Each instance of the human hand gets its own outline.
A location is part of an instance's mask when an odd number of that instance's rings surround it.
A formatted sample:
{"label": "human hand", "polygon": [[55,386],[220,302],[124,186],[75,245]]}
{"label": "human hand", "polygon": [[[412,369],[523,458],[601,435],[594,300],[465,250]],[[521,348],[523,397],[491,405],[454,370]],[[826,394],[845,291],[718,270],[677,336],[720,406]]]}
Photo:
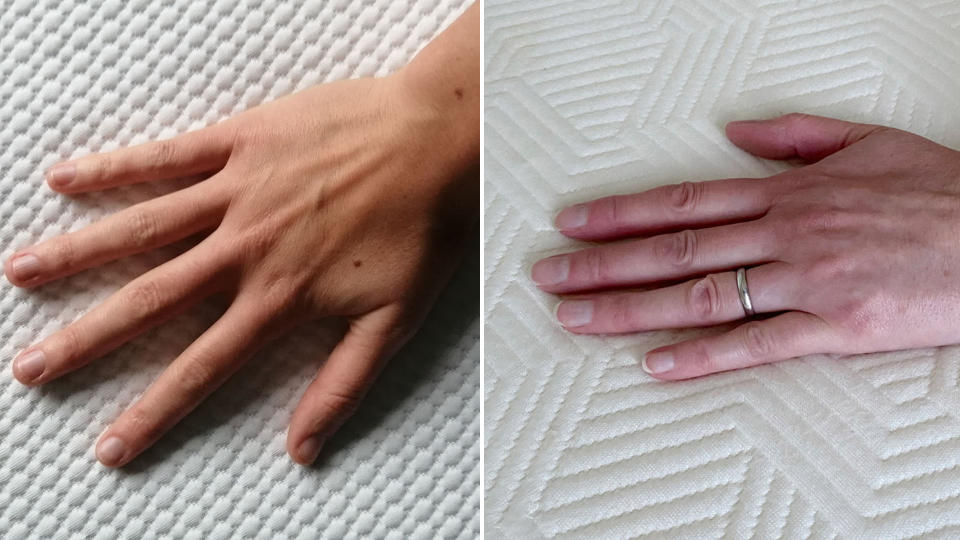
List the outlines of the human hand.
{"label": "human hand", "polygon": [[302,463],[312,462],[324,441],[354,409],[388,357],[415,331],[459,260],[478,215],[477,181],[472,174],[478,157],[478,111],[455,112],[474,103],[450,94],[449,99],[430,102],[403,71],[388,78],[352,80],[317,86],[248,111],[219,124],[169,140],[82,158],[56,166],[48,174],[49,186],[62,193],[81,193],[125,184],[218,171],[213,176],[181,190],[136,205],[81,230],[54,238],[14,253],[4,270],[12,283],[30,288],[124,256],[162,246],[197,233],[213,231],[189,251],[135,279],[92,311],[19,354],[13,366],[15,377],[27,385],[44,384],[84,365],[205,297],[225,292],[233,301],[221,318],[178,357],[143,395],[106,430],[97,447],[98,458],[108,466],[123,465],[143,451],[215,389],[263,344],[299,322],[332,316],[348,317],[349,329],[304,395],[291,420],[286,447],[293,458]]}
{"label": "human hand", "polygon": [[[728,332],[658,348],[647,353],[642,365],[649,374],[667,380],[683,379],[815,353],[850,354],[960,343],[960,157],[960,153],[918,136],[895,129],[796,114],[765,121],[732,122],[726,132],[732,143],[757,156],[772,159],[800,158],[812,164],[767,178],[741,178],[663,186],[639,194],[609,197],[563,209],[555,223],[564,235],[581,240],[601,241],[643,236],[544,259],[534,265],[532,277],[541,289],[556,294],[584,293],[559,303],[557,317],[568,331],[585,334],[609,334],[718,324],[745,318],[733,270],[744,266],[754,311],[778,315],[744,323]],[[697,276],[692,281],[641,291],[595,291],[605,289],[648,285]]]}

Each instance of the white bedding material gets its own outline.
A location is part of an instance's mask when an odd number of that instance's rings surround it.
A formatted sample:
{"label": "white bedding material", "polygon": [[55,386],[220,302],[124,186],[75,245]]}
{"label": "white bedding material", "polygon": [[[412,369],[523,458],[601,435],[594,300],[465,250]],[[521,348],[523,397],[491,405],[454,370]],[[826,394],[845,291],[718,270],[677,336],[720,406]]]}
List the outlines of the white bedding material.
{"label": "white bedding material", "polygon": [[[12,378],[7,360],[0,371],[0,538],[472,538],[480,534],[478,257],[471,256],[420,333],[387,370],[357,415],[330,444],[317,466],[305,470],[285,455],[284,444],[289,414],[333,343],[334,333],[307,328],[270,346],[155,446],[122,471],[108,470],[95,462],[92,447],[99,434],[223,308],[207,303],[81,370],[41,389],[26,389]],[[42,171],[62,158],[172,135],[206,125],[254,105],[318,82],[394,71],[465,8],[467,0],[374,0],[234,2],[138,1],[134,2],[0,1],[0,236],[6,257],[16,248],[77,228],[126,205],[174,188],[170,182],[71,198],[55,195],[43,185]],[[5,284],[0,292],[0,358],[11,359],[20,349],[69,322],[131,278],[176,253],[175,248],[130,258],[27,293]]]}
{"label": "white bedding material", "polygon": [[647,333],[623,337],[579,337],[563,332],[553,319],[554,298],[538,291],[527,277],[531,263],[543,256],[577,247],[552,229],[554,213],[566,204],[686,180],[768,175],[786,166],[749,157],[724,140],[725,121],[800,111],[896,125],[960,149],[960,3],[952,1],[629,1],[491,0],[486,4],[485,473],[485,528],[490,538],[621,538],[646,536],[676,538],[888,538],[960,536],[960,351],[955,347],[833,359],[813,357],[676,384],[657,383],[642,373],[636,360],[648,349],[695,335],[695,331]]}

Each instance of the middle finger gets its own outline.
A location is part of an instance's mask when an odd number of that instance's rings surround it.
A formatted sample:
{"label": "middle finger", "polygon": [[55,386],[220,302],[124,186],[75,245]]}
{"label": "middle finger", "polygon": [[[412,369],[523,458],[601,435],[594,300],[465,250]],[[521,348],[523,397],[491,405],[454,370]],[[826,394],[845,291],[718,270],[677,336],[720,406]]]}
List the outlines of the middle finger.
{"label": "middle finger", "polygon": [[102,303],[69,325],[28,348],[17,357],[13,365],[14,374],[23,384],[36,385],[45,383],[81,367],[167,319],[202,296],[214,293],[217,287],[212,285],[221,268],[215,255],[208,248],[210,242],[202,242],[194,248],[133,280]]}
{"label": "middle finger", "polygon": [[633,286],[702,274],[715,271],[763,263],[774,259],[776,243],[771,230],[761,219],[704,229],[688,230],[641,239],[618,242],[546,258],[536,263],[532,270],[532,278],[542,290],[553,293],[566,293],[614,287]]}

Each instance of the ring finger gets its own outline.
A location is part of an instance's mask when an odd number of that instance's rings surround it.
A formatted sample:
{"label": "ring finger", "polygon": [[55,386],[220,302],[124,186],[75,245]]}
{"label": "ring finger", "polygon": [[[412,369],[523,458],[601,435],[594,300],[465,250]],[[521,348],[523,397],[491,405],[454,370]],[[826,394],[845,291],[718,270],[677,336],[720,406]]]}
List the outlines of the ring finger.
{"label": "ring finger", "polygon": [[688,230],[641,239],[618,242],[543,259],[533,266],[532,276],[539,288],[552,293],[566,293],[621,286],[632,286],[685,277],[747,265],[754,265],[776,259],[773,232],[760,220],[695,230]]}
{"label": "ring finger", "polygon": [[181,354],[144,393],[142,397],[121,415],[100,437],[96,450],[97,458],[105,465],[113,467],[125,464],[151,445],[235,372],[268,338],[274,317],[264,309],[262,299],[252,295],[237,297],[222,317]]}
{"label": "ring finger", "polygon": [[[565,300],[558,305],[557,318],[566,329],[574,333],[591,334],[616,334],[661,329],[713,325],[745,318],[745,312],[739,297],[735,270],[710,275],[672,286],[641,292],[620,292],[602,293]],[[781,261],[746,269],[747,281],[754,310],[759,313],[781,311],[796,308],[790,284],[794,282],[790,265]]]}

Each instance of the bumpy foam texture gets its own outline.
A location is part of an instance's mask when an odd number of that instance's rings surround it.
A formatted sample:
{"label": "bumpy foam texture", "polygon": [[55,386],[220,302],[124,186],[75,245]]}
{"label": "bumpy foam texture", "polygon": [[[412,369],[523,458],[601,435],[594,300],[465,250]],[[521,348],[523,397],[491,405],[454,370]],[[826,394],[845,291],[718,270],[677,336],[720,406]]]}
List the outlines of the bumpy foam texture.
{"label": "bumpy foam texture", "polygon": [[[285,454],[284,441],[290,412],[336,338],[335,332],[307,327],[269,347],[157,444],[124,470],[108,470],[95,462],[92,447],[99,434],[224,307],[206,303],[81,370],[41,389],[27,389],[11,378],[9,361],[20,349],[66,324],[135,276],[185,248],[181,246],[129,258],[26,293],[4,284],[0,296],[0,401],[0,538],[472,538],[480,534],[478,256],[469,258],[421,332],[389,367],[355,418],[331,442],[320,463],[309,469],[294,464]],[[43,183],[42,170],[63,158],[168,136],[207,125],[249,107],[315,83],[363,75],[382,75],[400,67],[466,7],[466,0],[368,0],[236,2],[218,0],[70,2],[0,1],[0,232],[5,258],[16,248],[75,229],[124,206],[173,189],[176,183],[161,183],[72,198],[53,194]]]}
{"label": "bumpy foam texture", "polygon": [[956,538],[960,533],[960,351],[944,348],[855,357],[839,361],[813,357],[676,384],[656,383],[638,368],[637,359],[648,349],[692,336],[696,332],[660,332],[614,338],[574,336],[561,330],[552,317],[555,298],[537,291],[528,278],[530,264],[542,256],[577,247],[552,229],[554,213],[565,205],[609,194],[635,192],[660,184],[736,176],[766,176],[786,166],[756,159],[733,147],[722,135],[725,121],[800,111],[895,125],[960,149],[960,3],[935,0],[785,2],[766,0],[630,1],[491,0],[486,3],[486,88],[485,519],[487,536],[499,538],[750,538],[904,538],[914,536]]}

